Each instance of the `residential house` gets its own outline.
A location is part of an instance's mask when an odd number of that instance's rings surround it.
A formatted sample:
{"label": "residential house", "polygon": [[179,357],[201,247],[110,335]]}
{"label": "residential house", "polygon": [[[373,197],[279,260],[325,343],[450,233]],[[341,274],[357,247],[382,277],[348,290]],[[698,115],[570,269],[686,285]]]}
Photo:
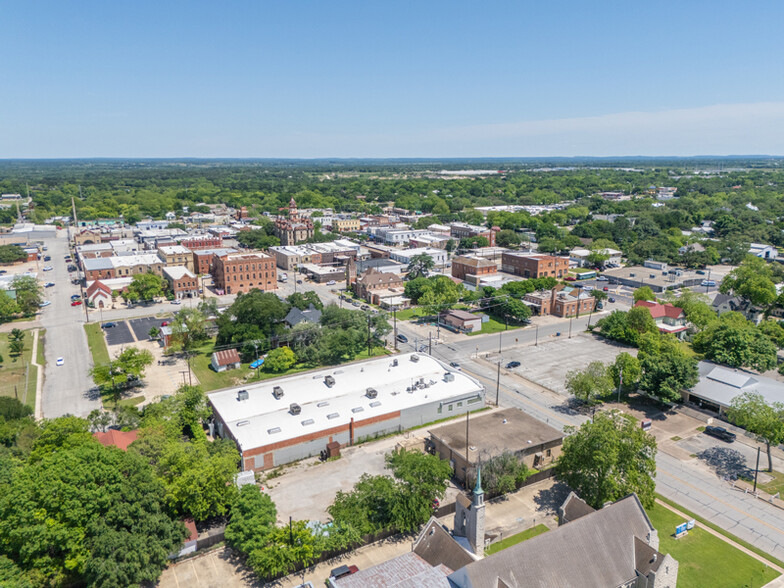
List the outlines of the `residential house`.
{"label": "residential house", "polygon": [[644,307],[648,308],[660,332],[674,334],[677,338],[682,338],[688,329],[686,316],[682,308],[676,307],[669,303],[663,304],[656,302],[640,300],[635,303],[634,307]]}
{"label": "residential house", "polygon": [[110,429],[109,431],[103,432],[94,432],[93,437],[103,445],[107,447],[113,446],[125,451],[127,450],[128,446],[136,440],[139,432],[138,430],[124,431]]}
{"label": "residential house", "polygon": [[241,359],[237,350],[235,349],[229,349],[215,352],[214,351],[211,357],[211,365],[216,372],[222,372],[233,369],[237,369],[241,367]]}
{"label": "residential house", "polygon": [[322,312],[311,304],[304,311],[296,307],[292,307],[287,315],[284,319],[284,323],[289,327],[293,327],[298,324],[303,322],[318,323],[321,317]]}
{"label": "residential house", "polygon": [[749,254],[767,260],[775,260],[778,256],[778,252],[775,246],[757,243],[751,243],[749,249]]}

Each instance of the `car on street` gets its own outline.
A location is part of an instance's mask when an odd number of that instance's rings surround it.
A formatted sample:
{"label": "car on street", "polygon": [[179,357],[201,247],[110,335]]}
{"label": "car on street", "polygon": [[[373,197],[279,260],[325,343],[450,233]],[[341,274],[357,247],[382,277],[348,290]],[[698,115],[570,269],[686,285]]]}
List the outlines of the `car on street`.
{"label": "car on street", "polygon": [[567,281],[576,281],[576,277],[572,276],[566,276],[564,279]]}
{"label": "car on street", "polygon": [[55,283],[53,282],[48,282],[44,284],[45,289],[46,288],[53,287],[55,286]]}
{"label": "car on street", "polygon": [[505,365],[506,369],[512,369],[520,366],[522,364],[518,361],[512,361],[508,363]]}
{"label": "car on street", "polygon": [[449,365],[454,368],[460,368],[460,364],[457,362],[453,362],[455,361],[451,362],[450,363]]}
{"label": "car on street", "polygon": [[704,432],[706,434],[712,436],[730,443],[734,442],[737,436],[732,432],[722,427],[714,426],[706,426]]}
{"label": "car on street", "polygon": [[161,327],[169,326],[170,322],[168,321],[165,321],[161,322]]}
{"label": "car on street", "polygon": [[80,295],[76,294],[72,295],[71,295],[70,299],[73,301],[74,300],[78,300],[82,297]]}
{"label": "car on street", "polygon": [[714,287],[716,286],[716,282],[713,280],[703,280],[701,284],[701,286],[706,287]]}
{"label": "car on street", "polygon": [[606,276],[602,275],[601,275],[596,278],[597,281],[608,281],[608,279]]}
{"label": "car on street", "polygon": [[63,366],[64,364],[64,358],[60,357],[56,359],[56,365],[59,366]]}
{"label": "car on street", "polygon": [[53,267],[51,266],[45,266],[44,268],[43,266],[43,271],[52,271],[53,269]]}
{"label": "car on street", "polygon": [[176,305],[181,305],[182,303],[182,301],[180,300],[173,300],[172,299],[171,304]]}
{"label": "car on street", "polygon": [[113,322],[107,322],[105,323],[104,323],[100,326],[104,329],[113,328],[117,326],[117,323]]}
{"label": "car on street", "polygon": [[327,286],[332,286],[336,284],[336,281],[332,280],[331,280],[327,282],[326,283]]}
{"label": "car on street", "polygon": [[360,309],[364,311],[368,310],[369,308],[369,306],[367,305],[361,305]]}
{"label": "car on street", "polygon": [[609,288],[606,286],[604,286],[603,289],[603,291],[607,292],[608,290],[609,292]]}
{"label": "car on street", "polygon": [[397,337],[396,337],[399,342],[406,343],[408,342],[408,340],[406,336],[402,334],[398,334]]}
{"label": "car on street", "polygon": [[299,279],[301,280],[297,280],[297,284],[303,284],[303,280]]}
{"label": "car on street", "polygon": [[353,301],[352,304],[353,306],[358,307],[360,306],[360,303],[356,301]]}
{"label": "car on street", "polygon": [[594,286],[587,285],[583,286],[583,290],[586,291],[591,291],[595,288],[592,287]]}
{"label": "car on street", "polygon": [[616,301],[614,297],[609,297],[608,300],[609,303],[615,303]]}
{"label": "car on street", "polygon": [[51,301],[46,300],[48,301],[44,301],[38,306],[41,308],[47,307],[47,306],[51,305]]}
{"label": "car on street", "polygon": [[51,261],[51,256],[47,256],[49,255],[45,256],[44,255],[43,261],[48,262],[46,261]]}
{"label": "car on street", "polygon": [[78,306],[82,305],[82,300],[72,300],[71,305],[72,306]]}

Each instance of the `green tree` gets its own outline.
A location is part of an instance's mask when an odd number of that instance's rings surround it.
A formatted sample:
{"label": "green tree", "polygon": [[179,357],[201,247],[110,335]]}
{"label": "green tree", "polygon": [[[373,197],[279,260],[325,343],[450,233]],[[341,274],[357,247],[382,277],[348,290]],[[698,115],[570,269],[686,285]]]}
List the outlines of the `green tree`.
{"label": "green tree", "polygon": [[746,392],[733,398],[728,411],[728,417],[737,425],[744,428],[755,435],[766,444],[768,460],[768,471],[772,471],[771,445],[777,446],[784,442],[784,403],[778,402],[771,404],[767,403],[764,397],[760,394],[752,392]]}
{"label": "green tree", "polygon": [[740,266],[730,272],[722,281],[719,292],[732,294],[743,298],[758,306],[768,306],[776,300],[776,290],[771,269],[765,261],[759,258],[749,256],[742,262]]}
{"label": "green tree", "polygon": [[496,242],[497,246],[502,247],[514,247],[518,246],[521,242],[521,235],[512,230],[506,229],[499,231],[496,235]]}
{"label": "green tree", "polygon": [[11,287],[16,293],[16,303],[20,311],[25,315],[32,315],[37,311],[43,301],[42,290],[38,281],[32,276],[18,275],[12,280]]}
{"label": "green tree", "polygon": [[170,340],[176,348],[186,353],[192,352],[194,348],[209,338],[206,329],[206,317],[199,309],[186,308],[179,311],[170,324],[171,332]]}
{"label": "green tree", "polygon": [[127,347],[109,364],[96,365],[89,371],[90,375],[98,386],[105,389],[111,389],[115,398],[115,402],[119,399],[121,392],[133,382],[143,378],[146,367],[153,362],[153,354],[148,350],[135,347]]}
{"label": "green tree", "polygon": [[28,257],[27,254],[22,247],[15,245],[0,245],[0,264],[8,264],[26,261]]}
{"label": "green tree", "polygon": [[[238,295],[234,303],[215,320],[218,330],[216,345],[221,346],[232,344],[242,344],[249,341],[258,340],[266,345],[270,337],[283,334],[285,330],[283,322],[289,310],[289,306],[273,293],[254,289],[249,292]],[[264,350],[269,348],[260,344],[259,349]]]}
{"label": "green tree", "polygon": [[677,307],[682,308],[688,321],[695,325],[698,329],[703,329],[718,318],[716,313],[708,302],[707,298],[702,294],[686,289],[682,293],[673,303]]}
{"label": "green tree", "polygon": [[163,278],[155,274],[148,272],[149,273],[138,274],[133,276],[132,280],[123,296],[126,300],[133,301],[137,300],[150,301],[163,295],[166,288],[166,284]]}
{"label": "green tree", "polygon": [[16,314],[20,312],[19,308],[15,300],[8,295],[6,291],[0,289],[0,322],[10,321]]}
{"label": "green tree", "polygon": [[682,390],[693,387],[699,379],[697,363],[696,359],[677,353],[668,353],[657,356],[645,356],[641,361],[642,374],[638,388],[643,392],[666,401],[674,402],[680,399]]}
{"label": "green tree", "polygon": [[775,320],[763,320],[758,326],[759,331],[765,335],[769,339],[780,349],[784,348],[784,328],[780,322]]}
{"label": "green tree", "polygon": [[435,262],[431,256],[425,253],[421,253],[413,256],[410,260],[407,269],[407,279],[411,280],[422,277],[428,277],[429,273],[435,266]]}
{"label": "green tree", "polygon": [[586,422],[579,428],[567,427],[568,436],[564,440],[562,452],[556,466],[559,477],[580,495],[582,499],[595,508],[600,508],[608,501],[615,501],[632,492],[636,492],[645,508],[651,508],[654,503],[655,477],[656,467],[655,458],[657,450],[655,438],[641,429],[635,419],[626,414],[598,412],[592,422]]}
{"label": "green tree", "polygon": [[643,301],[655,301],[656,299],[655,295],[650,287],[644,286],[634,290],[633,295],[634,302]]}
{"label": "green tree", "polygon": [[730,322],[730,317],[724,315],[693,337],[693,347],[698,353],[702,353],[708,358],[718,363],[734,367],[748,367],[763,372],[774,368],[777,363],[776,355],[777,351],[774,344],[763,332],[747,321],[740,324]]}
{"label": "green tree", "polygon": [[264,547],[264,536],[272,530],[277,518],[277,510],[269,495],[261,492],[258,486],[254,484],[247,484],[240,489],[237,500],[231,510],[231,516],[225,531],[226,541],[230,546],[247,555]]}
{"label": "green tree", "polygon": [[288,296],[286,300],[290,305],[301,310],[307,310],[311,305],[318,310],[322,310],[325,306],[315,291],[310,290],[304,293],[300,292],[294,293]]}
{"label": "green tree", "polygon": [[627,325],[629,329],[635,332],[639,335],[649,332],[654,333],[658,331],[658,328],[648,308],[643,306],[631,308],[627,314]]}
{"label": "green tree", "polygon": [[627,393],[634,391],[636,388],[641,376],[641,366],[639,360],[632,355],[626,352],[622,352],[616,358],[614,363],[609,366],[608,370],[613,382],[613,387],[617,389],[621,384],[621,376],[623,380],[622,389]]}
{"label": "green tree", "polygon": [[392,470],[394,477],[398,480],[403,500],[398,501],[393,508],[396,527],[401,530],[411,530],[416,528],[427,520],[432,512],[433,501],[444,497],[452,471],[449,462],[431,454],[401,449],[388,454],[385,458],[387,468]]}
{"label": "green tree", "polygon": [[14,339],[16,340],[11,340],[9,344],[9,348],[12,354],[17,356],[21,356],[24,351],[25,345],[24,339]]}
{"label": "green tree", "polygon": [[287,371],[295,364],[297,359],[295,353],[287,346],[283,346],[272,350],[268,353],[263,365],[264,370],[278,373],[282,373]]}
{"label": "green tree", "polygon": [[607,396],[613,391],[613,384],[606,365],[598,361],[592,361],[584,370],[570,370],[566,375],[565,385],[567,390],[576,397],[589,405],[598,404],[601,397]]}

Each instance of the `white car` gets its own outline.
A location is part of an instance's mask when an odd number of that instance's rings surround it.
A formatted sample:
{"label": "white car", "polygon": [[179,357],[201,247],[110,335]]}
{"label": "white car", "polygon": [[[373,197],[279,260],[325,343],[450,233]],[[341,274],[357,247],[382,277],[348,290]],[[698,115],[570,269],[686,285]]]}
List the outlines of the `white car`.
{"label": "white car", "polygon": [[180,300],[173,300],[172,299],[171,304],[176,305],[181,305],[182,303],[182,301]]}
{"label": "white car", "polygon": [[43,266],[43,271],[49,271],[53,270],[53,267],[51,266],[45,266],[44,268]]}
{"label": "white car", "polygon": [[589,285],[585,285],[584,287],[583,285],[583,290],[586,291],[592,291],[594,289],[593,287]]}
{"label": "white car", "polygon": [[332,280],[331,280],[327,282],[326,283],[327,286],[332,286],[336,284],[336,281]]}
{"label": "white car", "polygon": [[47,306],[51,305],[51,301],[46,300],[48,301],[44,301],[38,306],[41,308],[47,307]]}
{"label": "white car", "polygon": [[63,366],[64,364],[64,358],[60,357],[58,359],[57,357],[56,364],[58,366]]}
{"label": "white car", "polygon": [[606,276],[602,275],[601,275],[596,278],[597,281],[609,281],[609,280]]}

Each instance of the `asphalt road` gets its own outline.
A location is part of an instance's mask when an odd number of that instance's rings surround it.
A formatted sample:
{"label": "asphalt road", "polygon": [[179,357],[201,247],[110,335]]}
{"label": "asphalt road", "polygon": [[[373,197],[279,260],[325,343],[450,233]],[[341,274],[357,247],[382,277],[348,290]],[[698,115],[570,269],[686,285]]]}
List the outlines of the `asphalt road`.
{"label": "asphalt road", "polygon": [[[661,451],[657,455],[657,492],[776,557],[784,560],[784,511],[733,488],[718,473],[675,458]],[[579,425],[589,418],[567,409],[562,396],[525,385],[522,381],[501,369],[499,398],[501,407],[517,407],[560,430],[569,425]],[[486,387],[488,399],[495,400],[497,369],[490,363],[476,360],[476,348],[481,356],[489,352],[492,358],[498,357],[498,335],[475,336],[463,342],[433,347],[433,355],[447,362],[458,361],[465,372],[478,378]],[[534,340],[530,329],[513,331],[521,343],[514,351],[516,358],[525,353],[522,343]],[[698,439],[689,441],[695,448],[726,447],[720,441]],[[742,454],[749,464],[754,452],[736,442],[731,448]],[[563,326],[548,326],[539,329],[539,338],[557,328],[563,331]],[[584,326],[588,319],[574,320],[573,329]]]}
{"label": "asphalt road", "polygon": [[[83,326],[85,322],[85,315],[83,306],[72,307],[70,299],[71,294],[80,294],[80,288],[71,284],[64,257],[68,252],[66,231],[59,231],[57,238],[45,241],[53,261],[47,263],[55,269],[45,274],[45,281],[54,281],[55,287],[45,289],[45,297],[52,304],[42,309],[39,321],[46,330],[45,356],[46,362],[42,404],[42,410],[44,418],[53,418],[69,414],[86,417],[93,409],[100,408],[100,400],[90,397],[89,391],[94,386],[88,372],[93,365]],[[64,366],[56,367],[56,359],[64,358]]]}

